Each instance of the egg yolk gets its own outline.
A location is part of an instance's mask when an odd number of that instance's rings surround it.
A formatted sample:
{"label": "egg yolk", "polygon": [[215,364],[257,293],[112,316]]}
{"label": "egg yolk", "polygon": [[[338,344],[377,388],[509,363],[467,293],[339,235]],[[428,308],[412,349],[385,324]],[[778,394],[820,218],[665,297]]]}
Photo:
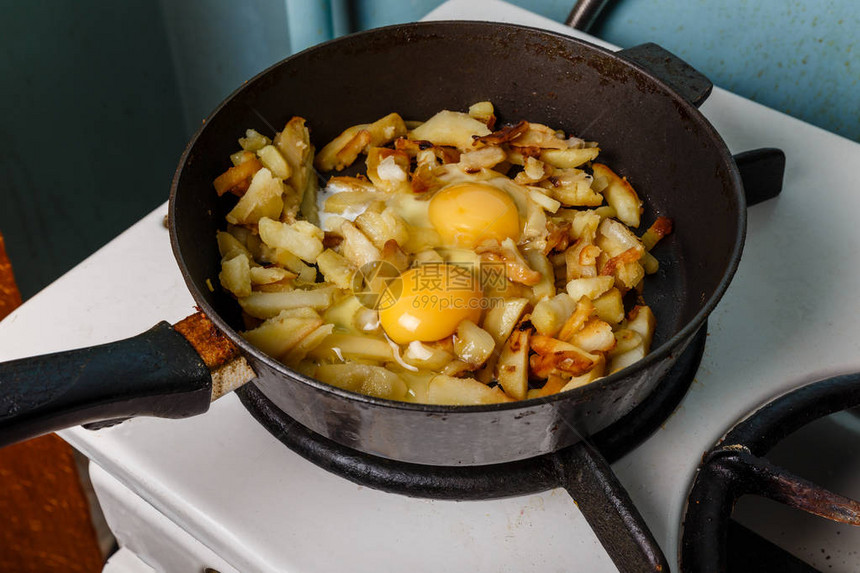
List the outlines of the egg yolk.
{"label": "egg yolk", "polygon": [[508,194],[488,184],[474,183],[462,183],[440,190],[429,202],[429,219],[445,245],[472,248],[486,239],[495,239],[499,241],[510,238],[516,241],[520,233],[520,223],[519,214],[515,204]]}
{"label": "egg yolk", "polygon": [[480,318],[483,295],[478,279],[473,276],[470,270],[454,265],[440,263],[420,265],[403,273],[401,294],[394,303],[379,310],[380,324],[390,339],[399,344],[406,344],[413,341],[433,341],[445,338],[453,334],[460,322],[467,319],[477,322]]}

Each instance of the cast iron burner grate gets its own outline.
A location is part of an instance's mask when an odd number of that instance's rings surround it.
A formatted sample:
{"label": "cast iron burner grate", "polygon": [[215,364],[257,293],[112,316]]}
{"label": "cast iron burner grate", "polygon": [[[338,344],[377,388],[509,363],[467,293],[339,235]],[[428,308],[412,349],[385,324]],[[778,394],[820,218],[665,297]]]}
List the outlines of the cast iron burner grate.
{"label": "cast iron burner grate", "polygon": [[635,507],[606,462],[615,461],[642,443],[673,413],[690,386],[700,363],[705,346],[707,327],[706,323],[693,338],[687,348],[651,395],[627,415],[589,439],[556,452],[518,461],[480,466],[438,466],[401,462],[363,453],[341,445],[309,430],[278,409],[255,385],[249,384],[237,391],[242,403],[257,420],[291,450],[324,469],[358,484],[387,492],[414,497],[453,500],[483,500],[529,494],[562,487],[569,492],[620,571],[669,571],[666,559]]}
{"label": "cast iron burner grate", "polygon": [[[368,454],[343,446],[304,427],[279,409],[254,384],[248,384],[235,392],[253,417],[289,448],[306,459],[323,468],[358,484],[389,492],[415,497],[455,500],[480,500],[523,495],[559,487],[553,453],[519,461],[479,466],[434,466],[396,461]],[[694,337],[686,350],[650,396],[623,418],[591,437],[589,441],[609,462],[614,462],[646,440],[674,411],[689,388],[700,363],[706,340],[707,322]]]}

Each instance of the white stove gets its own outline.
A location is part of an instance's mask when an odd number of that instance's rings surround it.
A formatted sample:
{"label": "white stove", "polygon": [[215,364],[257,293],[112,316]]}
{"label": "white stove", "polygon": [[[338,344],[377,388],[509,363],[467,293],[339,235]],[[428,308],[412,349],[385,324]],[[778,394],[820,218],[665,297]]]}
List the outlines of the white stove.
{"label": "white stove", "polygon": [[[287,449],[252,418],[234,395],[219,399],[205,415],[185,420],[137,419],[94,432],[75,427],[59,434],[89,457],[92,479],[110,525],[124,551],[110,565],[116,570],[200,571],[207,566],[221,571],[353,572],[406,571],[612,571],[616,570],[570,497],[562,490],[495,501],[453,502],[414,499],[364,488],[320,469]],[[860,162],[860,145],[717,88],[701,109],[735,153],[759,147],[781,147],[788,158],[782,196],[750,209],[746,249],[730,289],[709,320],[709,334],[701,368],[680,407],[653,437],[613,466],[675,569],[685,499],[703,452],[710,448],[738,419],[774,397],[799,386],[834,374],[860,371],[860,261],[855,251],[860,237],[860,190],[856,173]],[[0,361],[96,344],[138,334],[160,320],[175,322],[195,310],[173,258],[164,222],[166,203],[21,307],[0,324]],[[767,502],[742,502],[735,517],[818,569],[847,572],[860,570],[860,530],[801,517]],[[860,498],[860,423],[848,412],[806,430],[801,440],[814,447],[797,460],[844,495]],[[426,19],[474,19],[512,22],[553,30],[606,46],[604,42],[496,0],[452,0],[431,13]],[[835,423],[855,444],[853,457],[833,444]],[[792,445],[781,447],[780,462],[792,463]]]}

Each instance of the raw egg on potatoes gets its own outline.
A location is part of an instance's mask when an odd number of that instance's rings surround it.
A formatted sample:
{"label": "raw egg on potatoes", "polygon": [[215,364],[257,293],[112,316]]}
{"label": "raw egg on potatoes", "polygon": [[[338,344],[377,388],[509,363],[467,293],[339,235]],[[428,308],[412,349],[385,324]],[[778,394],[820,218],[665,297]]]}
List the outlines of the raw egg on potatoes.
{"label": "raw egg on potatoes", "polygon": [[486,183],[470,182],[457,184],[441,189],[430,201],[428,211],[429,220],[445,245],[468,248],[473,248],[481,242],[488,239],[494,239],[500,242],[507,238],[518,240],[520,233],[520,219],[516,204],[508,193]]}
{"label": "raw egg on potatoes", "polygon": [[415,341],[429,342],[442,339],[452,335],[463,320],[479,321],[483,300],[483,293],[479,282],[468,268],[455,265],[440,263],[420,265],[401,274],[402,288],[400,296],[393,304],[379,310],[380,323],[387,336],[396,343],[405,344]]}

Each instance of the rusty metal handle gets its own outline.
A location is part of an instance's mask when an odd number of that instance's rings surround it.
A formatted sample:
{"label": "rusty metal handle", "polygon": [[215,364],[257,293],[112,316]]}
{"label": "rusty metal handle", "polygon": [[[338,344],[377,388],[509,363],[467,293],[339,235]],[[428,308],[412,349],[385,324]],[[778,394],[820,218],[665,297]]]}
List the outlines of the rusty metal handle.
{"label": "rusty metal handle", "polygon": [[728,570],[727,533],[732,512],[737,499],[748,494],[766,497],[798,509],[841,523],[860,526],[860,502],[837,494],[775,466],[762,458],[777,443],[792,433],[815,420],[842,410],[860,406],[860,373],[823,380],[800,388],[778,398],[741,422],[727,434],[723,441],[706,454],[689,494],[681,544],[681,571],[693,573],[722,573]]}
{"label": "rusty metal handle", "polygon": [[593,25],[610,0],[578,0],[573,7],[566,20],[565,24],[575,29],[587,32]]}

